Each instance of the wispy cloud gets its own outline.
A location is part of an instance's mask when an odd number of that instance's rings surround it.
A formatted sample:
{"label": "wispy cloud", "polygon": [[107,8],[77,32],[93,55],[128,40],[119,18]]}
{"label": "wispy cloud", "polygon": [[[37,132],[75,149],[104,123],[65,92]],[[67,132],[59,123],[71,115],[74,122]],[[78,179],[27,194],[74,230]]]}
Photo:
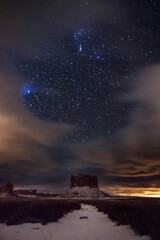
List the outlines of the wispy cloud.
{"label": "wispy cloud", "polygon": [[[99,139],[89,143],[84,146],[77,146],[76,152],[81,157],[92,163],[100,165],[105,171],[106,180],[108,176],[116,177],[120,177],[126,182],[125,177],[134,178],[135,182],[137,181],[141,186],[141,182],[134,177],[140,177],[147,178],[150,176],[158,175],[160,172],[160,163],[159,165],[160,157],[160,113],[159,96],[160,86],[159,82],[160,70],[160,65],[156,65],[142,70],[132,80],[132,91],[128,95],[125,100],[134,102],[136,106],[132,112],[130,118],[130,124],[127,126],[119,130],[111,137],[107,139]],[[148,179],[149,184],[153,182]],[[160,180],[158,176],[158,183]]]}
{"label": "wispy cloud", "polygon": [[36,174],[43,173],[55,168],[56,164],[52,158],[54,156],[50,154],[48,149],[54,147],[69,131],[73,130],[73,127],[69,125],[55,123],[51,123],[36,119],[28,110],[24,107],[23,102],[19,93],[20,89],[14,74],[4,74],[0,74],[0,86],[1,84],[0,94],[0,158],[1,178],[5,177],[4,178],[13,176],[18,178],[19,176]]}

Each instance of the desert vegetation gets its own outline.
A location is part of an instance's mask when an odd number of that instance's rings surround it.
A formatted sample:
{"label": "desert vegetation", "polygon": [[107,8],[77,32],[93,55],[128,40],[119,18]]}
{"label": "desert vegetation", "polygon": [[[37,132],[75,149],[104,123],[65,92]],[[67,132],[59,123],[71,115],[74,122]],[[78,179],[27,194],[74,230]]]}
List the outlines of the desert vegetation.
{"label": "desert vegetation", "polygon": [[0,200],[0,223],[5,223],[8,225],[14,225],[31,222],[32,223],[40,223],[45,224],[49,222],[55,222],[59,219],[65,214],[71,211],[80,209],[80,204],[75,202],[63,200],[62,201],[56,200],[44,200],[28,199],[30,200],[22,199],[14,199],[10,200],[4,199],[6,200]]}
{"label": "desert vegetation", "polygon": [[[72,200],[58,199],[43,199],[13,198],[11,199],[0,199],[0,223],[4,223],[8,225],[15,225],[29,222],[32,223],[39,223],[46,224],[50,222],[55,222],[69,212],[75,210],[79,210],[81,207],[81,203],[83,203],[95,206],[100,212],[107,214],[112,221],[116,222],[117,225],[130,225],[135,232],[140,235],[146,235],[150,236],[152,240],[160,240],[160,199],[149,199],[145,198],[129,199],[87,200],[80,200],[76,199]],[[87,216],[84,217],[87,218]]]}
{"label": "desert vegetation", "polygon": [[90,204],[94,205],[99,211],[103,212],[108,215],[111,220],[117,223],[117,225],[130,225],[134,231],[138,234],[143,235],[148,235],[150,236],[152,240],[159,240],[160,238],[160,199],[146,199],[142,198],[144,199],[126,200],[121,200],[91,201]]}

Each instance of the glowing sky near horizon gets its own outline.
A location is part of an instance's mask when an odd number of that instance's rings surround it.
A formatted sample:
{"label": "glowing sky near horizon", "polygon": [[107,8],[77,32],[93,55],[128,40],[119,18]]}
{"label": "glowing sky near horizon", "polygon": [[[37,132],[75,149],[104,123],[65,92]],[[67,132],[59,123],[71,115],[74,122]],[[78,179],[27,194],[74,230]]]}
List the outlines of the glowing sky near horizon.
{"label": "glowing sky near horizon", "polygon": [[24,0],[24,1],[8,4],[2,1],[0,5],[0,27],[2,31],[0,42],[1,60],[0,71],[0,143],[0,182],[9,181],[21,186],[50,184],[57,183],[58,186],[67,188],[70,175],[80,173],[97,175],[101,186],[110,189],[113,193],[126,194],[136,194],[152,196],[159,196],[160,172],[160,109],[159,98],[160,86],[159,82],[160,70],[160,56],[159,51],[160,27],[160,7],[158,1],[152,0],[130,0],[103,1],[90,0],[48,1],[38,0],[32,1]]}

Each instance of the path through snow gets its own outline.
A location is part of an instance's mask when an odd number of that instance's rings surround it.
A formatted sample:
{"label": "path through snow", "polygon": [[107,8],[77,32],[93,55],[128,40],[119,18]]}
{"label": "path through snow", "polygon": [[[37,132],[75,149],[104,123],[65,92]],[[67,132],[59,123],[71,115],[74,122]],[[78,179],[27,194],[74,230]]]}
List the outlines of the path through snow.
{"label": "path through snow", "polygon": [[[44,226],[40,224],[25,224],[14,226],[7,226],[3,224],[0,224],[0,239],[3,240],[63,240],[150,240],[150,238],[146,236],[136,236],[129,226],[116,226],[105,214],[98,212],[96,208],[92,206],[86,205],[82,205],[82,209],[78,210],[68,214],[56,223],[50,223]],[[87,217],[89,218],[79,219],[82,217]]]}

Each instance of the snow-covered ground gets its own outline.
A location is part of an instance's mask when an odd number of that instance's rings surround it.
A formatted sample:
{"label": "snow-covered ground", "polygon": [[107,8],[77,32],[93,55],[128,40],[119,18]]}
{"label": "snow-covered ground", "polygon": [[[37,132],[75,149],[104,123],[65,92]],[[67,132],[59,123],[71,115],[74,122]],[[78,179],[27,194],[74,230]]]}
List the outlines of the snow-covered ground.
{"label": "snow-covered ground", "polygon": [[44,226],[40,224],[25,224],[14,226],[7,226],[3,224],[0,224],[0,239],[3,240],[63,240],[107,240],[150,240],[150,238],[146,236],[136,236],[129,226],[117,226],[104,214],[97,211],[97,209],[92,206],[86,205],[82,205],[82,209],[71,212],[61,219],[56,223],[50,223]]}
{"label": "snow-covered ground", "polygon": [[37,198],[37,196],[35,195],[30,195],[18,194],[19,197],[24,197],[33,198]]}

